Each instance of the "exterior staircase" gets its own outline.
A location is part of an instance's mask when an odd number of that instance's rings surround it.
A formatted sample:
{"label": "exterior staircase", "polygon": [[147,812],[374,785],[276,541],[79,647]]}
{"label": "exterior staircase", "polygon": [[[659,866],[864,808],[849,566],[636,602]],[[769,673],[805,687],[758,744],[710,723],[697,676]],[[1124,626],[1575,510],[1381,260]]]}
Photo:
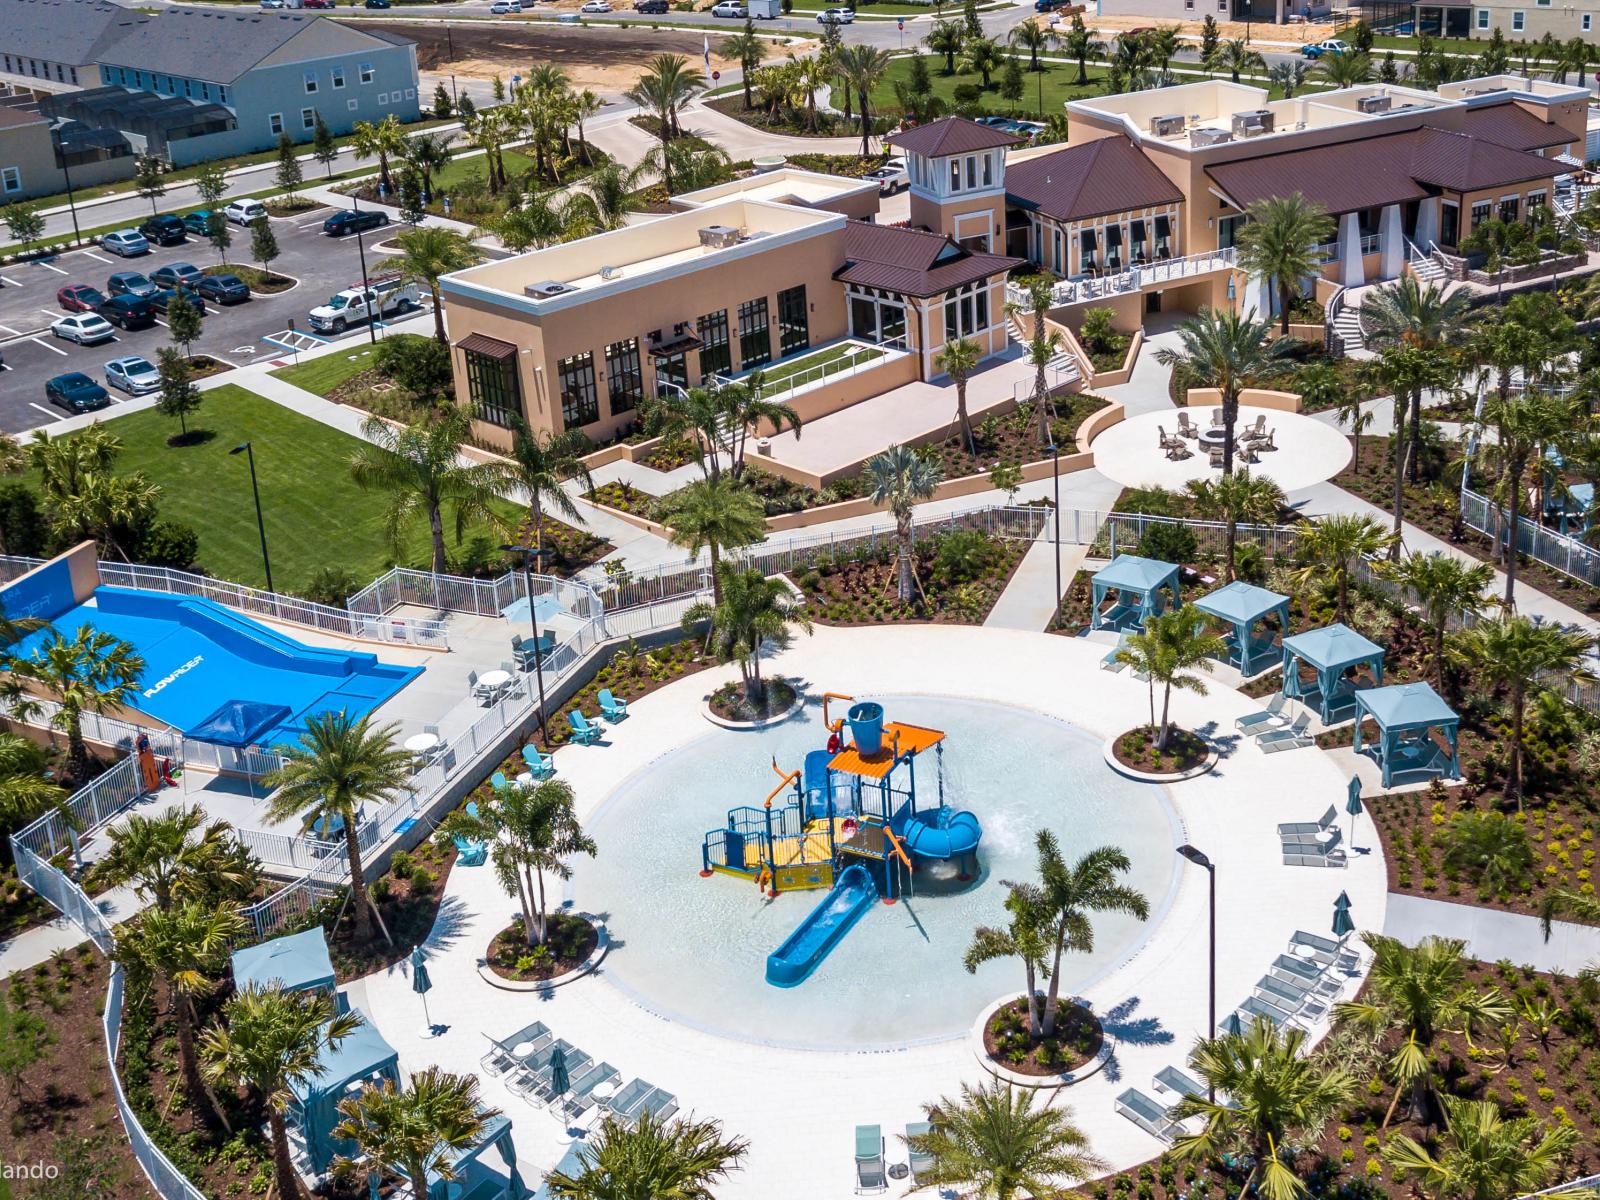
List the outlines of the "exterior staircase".
{"label": "exterior staircase", "polygon": [[1364,349],[1364,332],[1360,321],[1359,308],[1352,306],[1346,306],[1338,314],[1334,323],[1334,330],[1342,342],[1346,354],[1351,354]]}
{"label": "exterior staircase", "polygon": [[1419,281],[1426,284],[1447,278],[1448,274],[1433,253],[1425,253],[1408,239],[1406,243],[1407,257],[1407,267]]}

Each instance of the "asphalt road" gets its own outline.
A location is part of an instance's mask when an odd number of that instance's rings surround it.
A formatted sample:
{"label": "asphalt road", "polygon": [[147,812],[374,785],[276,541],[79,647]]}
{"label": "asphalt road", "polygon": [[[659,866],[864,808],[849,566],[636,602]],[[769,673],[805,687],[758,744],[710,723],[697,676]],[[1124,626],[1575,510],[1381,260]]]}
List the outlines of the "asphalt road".
{"label": "asphalt road", "polygon": [[[192,240],[185,245],[155,249],[150,255],[126,260],[94,250],[74,252],[51,260],[0,267],[0,350],[4,356],[4,371],[0,373],[0,431],[17,434],[53,423],[67,414],[46,402],[44,388],[48,378],[77,369],[104,383],[104,363],[134,353],[155,362],[156,351],[171,340],[164,324],[131,333],[119,330],[114,341],[86,347],[52,337],[47,327],[64,312],[56,302],[56,290],[70,283],[84,283],[104,290],[107,277],[120,270],[151,271],[168,262],[189,262],[202,267],[222,261],[210,244]],[[355,238],[332,240],[319,233],[325,209],[273,221],[282,253],[272,269],[300,280],[292,290],[226,307],[208,305],[202,335],[192,349],[238,364],[289,355],[284,346],[265,339],[284,334],[292,317],[298,330],[306,330],[308,310],[362,278]],[[377,274],[386,256],[372,247],[393,234],[393,229],[363,235],[369,274]],[[236,238],[229,258],[237,262],[248,253],[246,239]],[[364,326],[333,340],[364,341],[369,336]],[[113,405],[104,415],[115,416],[118,403],[129,398],[112,389]]]}

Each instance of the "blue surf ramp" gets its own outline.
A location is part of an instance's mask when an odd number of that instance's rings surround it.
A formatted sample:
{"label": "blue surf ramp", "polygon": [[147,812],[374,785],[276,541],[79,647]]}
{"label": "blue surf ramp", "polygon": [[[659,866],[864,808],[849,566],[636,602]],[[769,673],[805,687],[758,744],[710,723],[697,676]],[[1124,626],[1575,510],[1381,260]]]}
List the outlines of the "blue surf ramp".
{"label": "blue surf ramp", "polygon": [[840,941],[877,899],[877,889],[866,869],[858,864],[844,870],[828,894],[776,950],[768,956],[765,977],[769,984],[780,987],[794,987],[803,982]]}

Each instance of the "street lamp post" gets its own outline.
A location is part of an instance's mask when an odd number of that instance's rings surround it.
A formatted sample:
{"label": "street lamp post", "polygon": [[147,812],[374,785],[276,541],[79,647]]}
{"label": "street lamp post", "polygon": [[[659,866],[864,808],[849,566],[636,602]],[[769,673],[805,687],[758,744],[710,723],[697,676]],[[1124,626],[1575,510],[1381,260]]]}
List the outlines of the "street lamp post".
{"label": "street lamp post", "polygon": [[541,735],[548,751],[550,744],[547,726],[546,697],[542,671],[542,655],[539,644],[540,637],[532,586],[532,564],[545,552],[541,549],[514,544],[503,544],[500,548],[502,552],[521,556],[526,596],[529,608],[534,644],[533,649],[539,705],[539,720]]}
{"label": "street lamp post", "polygon": [[1055,586],[1053,613],[1060,610],[1062,589],[1061,570],[1061,523],[1059,473],[1059,445],[1052,439],[1049,449],[1052,457],[1054,536],[1054,564]]}
{"label": "street lamp post", "polygon": [[[368,281],[362,236],[362,230],[356,229],[356,241],[361,272],[361,285],[364,298],[368,292]],[[377,342],[376,331],[378,313],[369,311],[368,316],[369,342],[375,347]],[[359,198],[352,192],[352,211],[359,213]],[[362,303],[370,303],[364,299]]]}
{"label": "street lamp post", "polygon": [[61,157],[61,163],[69,204],[69,210],[74,231],[74,244],[82,241],[75,205],[75,196],[70,174],[70,167],[67,160],[68,145],[64,142],[57,142],[57,149]]}
{"label": "street lamp post", "polygon": [[248,441],[230,450],[230,455],[246,454],[248,461],[266,581],[266,589],[270,592],[274,591],[263,518],[256,468],[254,463],[252,443]]}
{"label": "street lamp post", "polygon": [[[1209,878],[1209,997],[1208,1010],[1210,1038],[1216,1038],[1216,867],[1205,853],[1192,845],[1186,843],[1177,847],[1177,853],[1192,863],[1207,870]],[[1215,1088],[1213,1084],[1208,1091],[1210,1100],[1215,1103]]]}

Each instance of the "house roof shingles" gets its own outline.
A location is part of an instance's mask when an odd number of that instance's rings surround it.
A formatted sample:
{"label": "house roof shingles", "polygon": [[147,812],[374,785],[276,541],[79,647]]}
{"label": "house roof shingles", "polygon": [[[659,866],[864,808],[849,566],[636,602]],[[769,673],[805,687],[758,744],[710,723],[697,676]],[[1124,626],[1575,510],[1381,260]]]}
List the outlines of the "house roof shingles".
{"label": "house roof shingles", "polygon": [[95,62],[99,51],[116,39],[124,28],[148,20],[146,15],[104,0],[0,0],[0,48],[11,55],[76,66],[84,66]]}
{"label": "house roof shingles", "polygon": [[1004,272],[1022,263],[1021,259],[966,250],[945,236],[925,231],[850,221],[845,230],[845,264],[833,274],[838,281],[882,289],[924,299]]}
{"label": "house roof shingles", "polygon": [[1571,134],[1557,125],[1543,121],[1512,102],[1508,102],[1467,110],[1465,133],[1517,151],[1533,151],[1567,146],[1575,140]]}
{"label": "house roof shingles", "polygon": [[1033,159],[1007,165],[1006,182],[1007,200],[1061,221],[1073,221],[1183,201],[1183,192],[1126,137],[1104,137]]}
{"label": "house roof shingles", "polygon": [[1020,144],[1023,139],[963,118],[949,117],[891,135],[887,141],[898,149],[930,158],[975,152]]}

